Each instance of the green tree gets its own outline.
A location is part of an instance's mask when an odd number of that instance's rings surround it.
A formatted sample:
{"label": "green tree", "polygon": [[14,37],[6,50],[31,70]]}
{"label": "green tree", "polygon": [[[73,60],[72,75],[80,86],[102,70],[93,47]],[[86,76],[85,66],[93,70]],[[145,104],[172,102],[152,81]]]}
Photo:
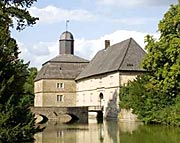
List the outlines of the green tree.
{"label": "green tree", "polygon": [[144,60],[142,65],[144,69],[147,69],[148,73],[138,78],[133,82],[129,83],[128,87],[122,87],[120,96],[121,100],[120,106],[127,108],[132,108],[134,113],[136,113],[139,117],[139,118],[147,123],[160,123],[165,124],[180,125],[180,2],[176,5],[171,5],[170,9],[166,12],[163,19],[159,23],[158,30],[160,33],[160,38],[156,41],[152,36],[148,35],[145,38],[147,54]]}
{"label": "green tree", "polygon": [[155,86],[156,84],[156,88],[172,96],[175,96],[180,90],[180,37],[180,4],[176,4],[178,5],[172,5],[168,12],[164,15],[164,18],[160,21],[159,26],[160,37],[158,41],[155,41],[152,36],[147,35],[146,40],[147,44],[146,49],[148,53],[146,59],[144,60],[143,67],[149,71],[151,72],[151,81]]}
{"label": "green tree", "polygon": [[33,106],[34,102],[34,80],[37,74],[37,68],[33,67],[29,68],[28,69],[28,77],[26,79],[26,83],[25,81],[24,88],[25,92],[27,95],[27,97],[30,102],[29,101],[30,106]]}
{"label": "green tree", "polygon": [[[18,50],[18,46],[15,39],[12,38],[10,32],[10,28],[12,28],[16,25],[16,30],[23,30],[26,26],[30,26],[34,24],[37,19],[31,16],[27,10],[27,8],[31,6],[36,0],[0,0],[0,142],[16,142],[29,141],[33,139],[33,136],[39,129],[35,127],[35,122],[34,115],[30,112],[29,105],[29,101],[25,92],[24,88],[24,84],[28,75],[28,64],[24,64],[22,60],[18,58],[19,51]],[[17,20],[16,24],[13,23],[14,20]]]}

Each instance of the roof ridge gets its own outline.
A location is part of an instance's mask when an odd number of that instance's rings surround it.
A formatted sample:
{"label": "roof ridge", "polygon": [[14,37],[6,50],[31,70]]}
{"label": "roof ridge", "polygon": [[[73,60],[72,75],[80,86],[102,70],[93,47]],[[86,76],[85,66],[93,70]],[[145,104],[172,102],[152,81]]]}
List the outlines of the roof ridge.
{"label": "roof ridge", "polygon": [[42,66],[46,65],[48,63],[60,63],[58,62],[63,63],[78,63],[76,62],[81,63],[89,63],[89,60],[86,59],[78,56],[76,55],[66,54],[64,55],[58,55],[42,64]]}
{"label": "roof ridge", "polygon": [[118,66],[118,70],[119,70],[123,63],[127,54],[128,50],[130,46],[130,44],[132,40],[132,38],[130,38],[128,45],[123,58],[121,63],[119,67]]}
{"label": "roof ridge", "polygon": [[89,62],[90,61],[86,59],[77,55],[72,55],[74,56],[81,59]]}

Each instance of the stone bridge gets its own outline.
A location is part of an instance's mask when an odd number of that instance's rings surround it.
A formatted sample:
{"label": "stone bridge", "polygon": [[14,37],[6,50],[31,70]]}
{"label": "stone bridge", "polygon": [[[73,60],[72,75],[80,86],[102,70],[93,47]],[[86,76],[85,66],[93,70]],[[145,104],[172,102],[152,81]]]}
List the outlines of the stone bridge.
{"label": "stone bridge", "polygon": [[88,107],[32,107],[31,110],[35,115],[39,115],[45,119],[45,118],[48,119],[56,120],[62,115],[66,114],[70,116],[71,116],[71,121],[75,121],[79,123],[88,123]]}

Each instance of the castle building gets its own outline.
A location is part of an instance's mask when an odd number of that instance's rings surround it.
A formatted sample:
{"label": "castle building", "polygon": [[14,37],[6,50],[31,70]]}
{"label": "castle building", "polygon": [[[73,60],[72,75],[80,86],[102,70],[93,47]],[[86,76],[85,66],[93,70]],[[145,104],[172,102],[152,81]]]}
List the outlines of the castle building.
{"label": "castle building", "polygon": [[103,109],[104,117],[117,118],[119,110],[119,91],[121,86],[125,84],[130,80],[136,79],[136,76],[141,74],[145,71],[139,66],[142,60],[146,53],[132,38],[128,39],[114,45],[110,46],[110,41],[108,40],[105,41],[105,49],[100,50],[94,57],[89,63],[89,61],[74,55],[74,41],[73,36],[70,32],[66,31],[61,36],[59,42],[59,50],[60,52],[58,56],[44,63],[35,80],[35,100],[34,107],[67,106],[65,107],[74,106],[88,106],[93,108],[100,107]]}
{"label": "castle building", "polygon": [[37,77],[35,78],[34,87],[35,95],[34,106],[37,107],[41,107],[62,106],[76,106],[76,84],[75,79],[82,71],[87,65],[89,61],[74,55],[74,40],[73,36],[70,32],[66,31],[60,36],[59,45],[59,55],[43,64],[41,69],[38,73]]}

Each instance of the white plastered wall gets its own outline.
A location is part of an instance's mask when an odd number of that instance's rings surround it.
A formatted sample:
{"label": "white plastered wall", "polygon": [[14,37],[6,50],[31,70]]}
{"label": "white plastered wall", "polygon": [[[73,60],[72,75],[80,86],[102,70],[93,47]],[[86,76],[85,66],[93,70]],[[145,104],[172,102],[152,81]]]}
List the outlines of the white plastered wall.
{"label": "white plastered wall", "polygon": [[[114,72],[116,73],[105,74],[97,76],[95,76],[79,81],[77,81],[77,92],[76,105],[79,106],[104,106],[104,111],[106,111],[106,108],[112,100],[115,100],[117,102],[115,103],[118,109],[119,87],[119,72]],[[103,94],[103,98],[101,101],[99,96],[100,95],[101,92]]]}
{"label": "white plastered wall", "polygon": [[[119,94],[120,86],[128,83],[128,81],[131,81],[135,79],[137,75],[141,74],[137,72],[113,72],[115,73],[110,73],[97,76],[93,76],[82,80],[77,81],[76,98],[76,106],[104,106],[104,115],[108,117],[108,113],[106,113],[108,108],[106,107],[111,107],[111,111],[112,109],[117,107],[118,110],[119,108]],[[103,98],[101,101],[99,96],[100,95],[101,92],[103,94]],[[114,111],[116,110],[112,111],[110,112],[116,112]]]}

